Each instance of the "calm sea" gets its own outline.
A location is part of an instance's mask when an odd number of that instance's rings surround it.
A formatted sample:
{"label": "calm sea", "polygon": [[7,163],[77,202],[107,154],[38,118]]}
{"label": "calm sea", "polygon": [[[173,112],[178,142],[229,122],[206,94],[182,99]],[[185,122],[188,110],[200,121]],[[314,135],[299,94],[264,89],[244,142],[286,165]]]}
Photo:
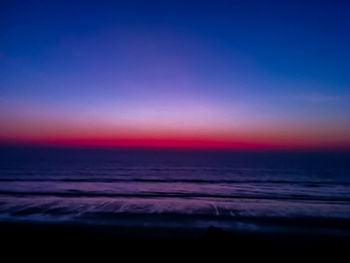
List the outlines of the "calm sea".
{"label": "calm sea", "polygon": [[0,221],[18,221],[113,225],[128,226],[204,229],[211,225],[229,230],[256,231],[321,231],[349,235],[350,209],[350,153],[301,153],[186,151],[88,149],[40,148],[19,148],[2,147],[0,151]]}

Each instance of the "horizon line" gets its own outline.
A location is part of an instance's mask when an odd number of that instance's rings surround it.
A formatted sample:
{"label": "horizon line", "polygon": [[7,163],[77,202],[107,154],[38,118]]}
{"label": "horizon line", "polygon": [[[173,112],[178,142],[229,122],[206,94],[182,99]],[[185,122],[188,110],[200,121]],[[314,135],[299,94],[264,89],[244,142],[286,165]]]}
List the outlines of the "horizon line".
{"label": "horizon line", "polygon": [[0,148],[45,148],[68,149],[80,149],[123,150],[129,150],[172,151],[204,151],[237,152],[346,152],[350,152],[350,146],[338,147],[296,147],[278,146],[280,147],[269,145],[271,146],[259,147],[207,147],[203,145],[202,147],[180,146],[176,146],[158,145],[153,146],[147,145],[148,146],[138,145],[100,145],[78,144],[57,143],[41,142],[43,143],[23,142],[8,142],[0,141]]}

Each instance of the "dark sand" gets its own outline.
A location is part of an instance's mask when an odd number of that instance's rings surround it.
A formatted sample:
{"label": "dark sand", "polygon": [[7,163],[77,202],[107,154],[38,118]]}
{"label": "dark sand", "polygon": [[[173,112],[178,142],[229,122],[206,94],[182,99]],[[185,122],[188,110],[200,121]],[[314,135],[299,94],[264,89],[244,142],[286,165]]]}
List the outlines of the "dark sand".
{"label": "dark sand", "polygon": [[182,257],[189,255],[199,258],[227,256],[233,259],[266,256],[281,257],[281,261],[300,255],[307,255],[313,258],[328,255],[334,259],[350,251],[350,241],[348,237],[320,235],[306,235],[291,233],[230,233],[211,226],[207,231],[194,230],[139,227],[129,227],[64,224],[48,224],[4,222],[0,224],[1,246],[2,252],[9,253],[15,257],[21,255],[22,251],[26,251],[37,257],[42,257],[47,252],[51,253],[50,261],[54,258],[52,255],[60,256],[73,254],[86,258],[92,253],[96,255],[117,257],[126,256],[130,258],[162,258],[165,253],[165,262],[175,257]]}

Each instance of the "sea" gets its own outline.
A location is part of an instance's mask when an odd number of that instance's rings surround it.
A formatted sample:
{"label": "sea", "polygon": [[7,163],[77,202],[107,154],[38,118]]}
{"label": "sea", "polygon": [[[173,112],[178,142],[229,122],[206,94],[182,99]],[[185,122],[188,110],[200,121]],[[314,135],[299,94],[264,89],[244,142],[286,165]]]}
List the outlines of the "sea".
{"label": "sea", "polygon": [[350,152],[288,152],[266,151],[223,151],[112,149],[33,147],[0,147],[0,222],[21,222],[88,225],[97,225],[127,227],[147,227],[160,229],[203,230],[213,226],[229,231],[257,232],[262,233],[277,231],[278,232],[324,234],[350,236]]}

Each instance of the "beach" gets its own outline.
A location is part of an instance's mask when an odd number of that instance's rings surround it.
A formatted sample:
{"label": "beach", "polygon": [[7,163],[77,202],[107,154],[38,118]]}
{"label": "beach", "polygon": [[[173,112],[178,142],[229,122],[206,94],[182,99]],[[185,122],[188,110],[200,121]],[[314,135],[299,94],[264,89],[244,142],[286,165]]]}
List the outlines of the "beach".
{"label": "beach", "polygon": [[311,154],[298,153],[210,152],[124,150],[40,148],[21,148],[17,149],[2,149],[0,161],[0,230],[3,246],[12,248],[45,247],[56,249],[77,247],[112,248],[142,250],[163,249],[171,253],[183,251],[212,251],[223,249],[237,253],[245,251],[308,251],[346,251],[350,243],[350,206],[349,155],[345,153]]}
{"label": "beach", "polygon": [[334,260],[347,254],[349,247],[349,237],[344,237],[328,235],[311,235],[288,233],[230,233],[218,228],[211,227],[205,231],[194,231],[179,229],[132,227],[134,228],[104,226],[56,224],[10,223],[0,223],[0,233],[2,238],[1,245],[5,254],[11,251],[30,251],[30,255],[36,259],[40,259],[48,253],[56,253],[58,257],[67,256],[78,256],[82,259],[96,254],[100,259],[112,257],[122,257],[126,256],[130,259],[136,258],[141,259],[163,259],[167,257],[176,260],[189,256],[203,260],[209,256],[217,259],[233,258],[237,260],[246,260],[260,258],[274,258],[279,260],[283,258],[293,259],[303,257],[315,259],[330,256]]}

